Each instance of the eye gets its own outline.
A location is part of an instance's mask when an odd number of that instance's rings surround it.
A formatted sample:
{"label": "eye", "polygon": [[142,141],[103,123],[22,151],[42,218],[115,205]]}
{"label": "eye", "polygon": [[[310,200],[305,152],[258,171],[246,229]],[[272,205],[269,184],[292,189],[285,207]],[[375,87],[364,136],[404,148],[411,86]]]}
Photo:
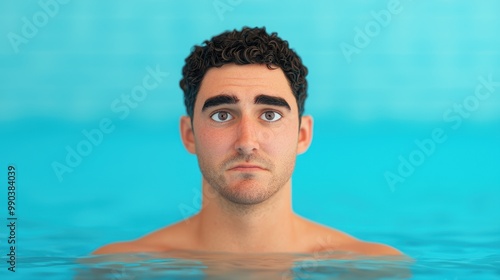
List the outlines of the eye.
{"label": "eye", "polygon": [[225,111],[218,111],[211,115],[211,119],[217,122],[225,122],[231,120],[233,117],[229,112]]}
{"label": "eye", "polygon": [[274,111],[266,111],[261,115],[261,119],[262,119],[269,122],[273,122],[277,121],[283,117],[278,113]]}

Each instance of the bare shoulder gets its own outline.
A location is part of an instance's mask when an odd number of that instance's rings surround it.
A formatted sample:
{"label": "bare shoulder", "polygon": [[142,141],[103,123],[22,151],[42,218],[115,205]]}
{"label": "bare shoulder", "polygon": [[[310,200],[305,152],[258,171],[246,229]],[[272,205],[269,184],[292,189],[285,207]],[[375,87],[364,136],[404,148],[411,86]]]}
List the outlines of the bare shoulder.
{"label": "bare shoulder", "polygon": [[404,256],[404,254],[398,250],[390,246],[384,244],[362,241],[348,234],[338,230],[312,222],[308,220],[304,219],[304,224],[309,237],[308,239],[314,243],[309,245],[313,252],[338,251],[343,251],[360,255],[375,256]]}
{"label": "bare shoulder", "polygon": [[147,234],[147,235],[135,240],[122,242],[117,242],[105,245],[92,252],[92,254],[108,254],[131,253],[157,252],[162,251],[168,251],[165,245],[159,242],[155,242],[155,236],[160,234],[158,233],[165,230],[164,229],[158,231]]}
{"label": "bare shoulder", "polygon": [[192,237],[188,234],[189,230],[187,227],[187,223],[180,222],[157,230],[135,240],[130,241],[113,243],[103,246],[91,253],[94,254],[107,254],[130,253],[162,252],[174,250],[191,249]]}
{"label": "bare shoulder", "polygon": [[388,245],[383,244],[379,243],[360,241],[361,240],[356,240],[356,241],[346,244],[343,246],[339,246],[339,250],[352,252],[360,255],[375,256],[405,256],[402,252]]}
{"label": "bare shoulder", "polygon": [[123,253],[130,252],[131,247],[130,242],[115,242],[117,243],[108,244],[99,248],[91,253],[95,255],[100,254],[106,254]]}
{"label": "bare shoulder", "polygon": [[119,242],[108,244],[99,248],[93,252],[91,253],[95,255],[100,254],[111,254],[128,253],[132,253],[151,252],[154,248],[143,243],[139,241],[129,241],[125,242]]}

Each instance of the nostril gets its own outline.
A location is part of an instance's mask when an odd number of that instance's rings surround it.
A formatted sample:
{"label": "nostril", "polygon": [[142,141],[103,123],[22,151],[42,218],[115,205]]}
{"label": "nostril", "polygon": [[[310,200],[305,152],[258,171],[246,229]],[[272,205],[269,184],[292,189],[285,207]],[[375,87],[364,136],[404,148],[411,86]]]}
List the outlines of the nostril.
{"label": "nostril", "polygon": [[235,144],[235,150],[240,154],[250,154],[259,148],[258,139],[255,123],[253,123],[250,117],[243,117],[239,122],[237,138]]}
{"label": "nostril", "polygon": [[247,138],[239,138],[235,144],[235,148],[239,154],[250,154],[255,151],[258,150],[258,142],[251,138]]}

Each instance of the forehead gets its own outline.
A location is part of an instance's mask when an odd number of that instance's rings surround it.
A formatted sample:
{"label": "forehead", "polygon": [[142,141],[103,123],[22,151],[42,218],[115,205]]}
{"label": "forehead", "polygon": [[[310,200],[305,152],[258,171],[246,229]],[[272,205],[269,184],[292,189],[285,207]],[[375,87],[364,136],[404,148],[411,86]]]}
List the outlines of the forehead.
{"label": "forehead", "polygon": [[212,68],[208,70],[203,79],[198,94],[195,106],[197,108],[208,98],[224,93],[229,93],[235,95],[241,100],[252,100],[256,96],[262,94],[270,95],[283,98],[288,101],[293,110],[297,110],[296,102],[289,83],[284,73],[281,68],[269,69],[266,65],[254,64],[245,65],[227,64],[219,68]]}

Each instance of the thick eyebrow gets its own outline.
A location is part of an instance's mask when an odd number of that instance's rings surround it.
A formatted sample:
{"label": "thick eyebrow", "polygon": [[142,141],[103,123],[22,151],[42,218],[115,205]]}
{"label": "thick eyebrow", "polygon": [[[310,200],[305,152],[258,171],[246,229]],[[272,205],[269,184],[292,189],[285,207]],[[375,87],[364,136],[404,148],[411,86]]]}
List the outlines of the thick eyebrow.
{"label": "thick eyebrow", "polygon": [[284,107],[290,111],[291,109],[290,105],[286,102],[286,100],[280,97],[271,96],[262,94],[255,97],[254,103],[257,104],[263,104],[267,105]]}
{"label": "thick eyebrow", "polygon": [[236,96],[232,95],[225,94],[221,94],[207,99],[204,103],[203,107],[202,108],[202,112],[206,110],[207,108],[221,105],[226,104],[235,104],[239,102],[239,100]]}
{"label": "thick eyebrow", "polygon": [[[202,108],[202,112],[208,108],[226,104],[235,104],[239,102],[239,100],[236,96],[232,95],[225,94],[221,94],[216,96],[209,98],[205,101]],[[290,111],[291,109],[290,105],[286,101],[284,98],[267,95],[262,94],[257,96],[256,96],[254,100],[254,104],[262,104],[266,105],[283,107]]]}

